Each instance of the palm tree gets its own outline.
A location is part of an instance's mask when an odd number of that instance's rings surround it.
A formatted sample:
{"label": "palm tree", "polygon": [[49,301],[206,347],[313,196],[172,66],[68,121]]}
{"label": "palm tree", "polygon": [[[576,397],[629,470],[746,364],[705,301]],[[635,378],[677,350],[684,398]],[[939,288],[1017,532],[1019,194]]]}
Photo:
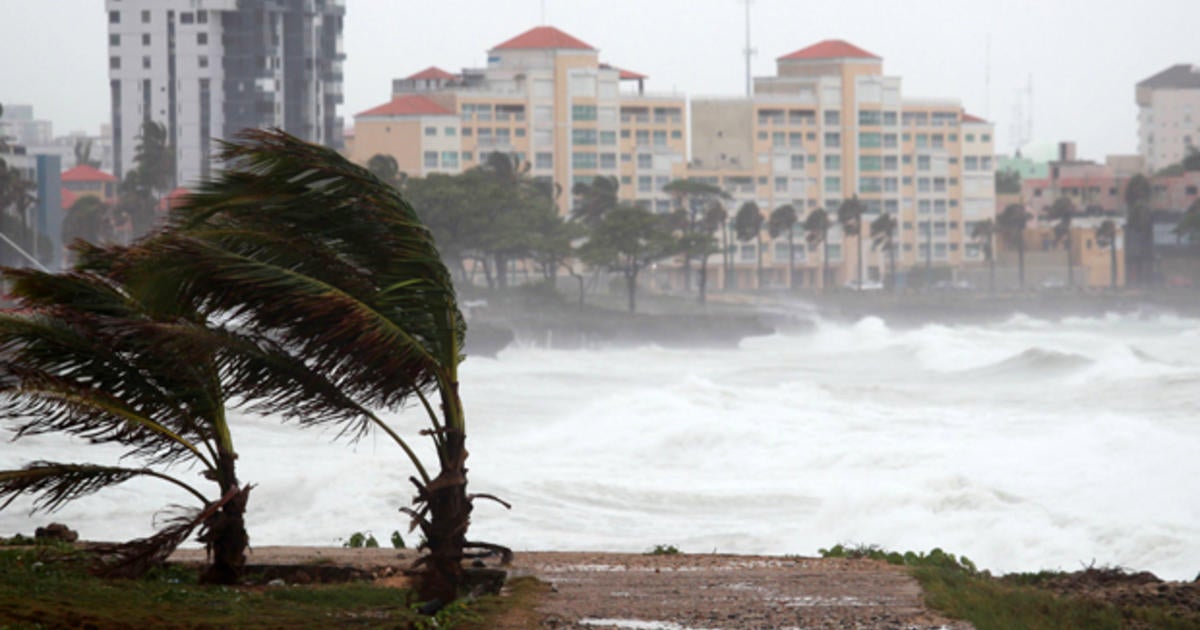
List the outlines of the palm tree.
{"label": "palm tree", "polygon": [[872,250],[881,249],[885,252],[888,258],[888,288],[895,289],[895,252],[896,248],[895,237],[897,226],[896,220],[889,213],[884,213],[870,223],[869,231],[872,242]]}
{"label": "palm tree", "polygon": [[367,161],[367,169],[379,179],[397,188],[402,188],[407,175],[399,170],[398,163],[394,156],[387,154],[375,154]]}
{"label": "palm tree", "polygon": [[769,237],[773,240],[786,232],[789,249],[789,265],[788,270],[789,288],[796,289],[795,277],[794,232],[798,219],[795,209],[790,205],[785,204],[774,210],[769,217],[768,226]]}
{"label": "palm tree", "polygon": [[1153,237],[1152,188],[1149,180],[1144,175],[1138,174],[1130,178],[1124,193],[1126,211],[1125,232],[1126,282],[1148,283],[1152,276],[1154,239]]}
{"label": "palm tree", "polygon": [[1100,246],[1108,246],[1110,250],[1110,288],[1116,289],[1117,285],[1117,259],[1116,250],[1118,235],[1118,230],[1115,222],[1110,219],[1105,219],[1097,229],[1095,234],[1097,242]]}
{"label": "palm tree", "polygon": [[1007,205],[997,219],[997,229],[1003,240],[1011,246],[1015,246],[1018,252],[1019,288],[1024,291],[1025,285],[1025,272],[1024,255],[1025,251],[1024,232],[1029,219],[1029,213],[1022,204],[1015,203]]}
{"label": "palm tree", "polygon": [[1192,202],[1184,213],[1179,222],[1172,231],[1176,236],[1179,241],[1187,239],[1189,243],[1200,240],[1200,198]]}
{"label": "palm tree", "polygon": [[756,240],[757,262],[756,281],[755,288],[760,289],[762,285],[762,242],[761,233],[764,220],[761,211],[755,202],[744,202],[735,216],[734,223],[735,234],[738,240],[747,241],[752,239]]}
{"label": "palm tree", "polygon": [[614,176],[597,176],[591,183],[577,182],[573,187],[571,191],[575,199],[571,214],[572,219],[590,227],[595,227],[606,213],[616,207],[618,203],[619,180]]}
{"label": "palm tree", "polygon": [[822,272],[820,284],[822,290],[826,289],[829,281],[828,258],[828,234],[831,224],[827,213],[821,207],[812,211],[804,221],[803,227],[808,248],[812,250],[818,245],[822,245]]}
{"label": "palm tree", "polygon": [[1055,223],[1053,228],[1056,245],[1061,242],[1065,244],[1067,259],[1067,287],[1074,287],[1074,276],[1073,272],[1074,264],[1072,248],[1071,229],[1072,220],[1076,210],[1074,204],[1068,199],[1064,197],[1057,198],[1045,214],[1045,218]]}
{"label": "palm tree", "polygon": [[838,221],[843,227],[844,234],[854,234],[857,242],[857,281],[859,290],[863,290],[864,270],[862,250],[863,245],[862,220],[864,209],[862,204],[855,195],[850,199],[843,201],[838,210]]}
{"label": "palm tree", "polygon": [[[713,200],[706,211],[702,220],[704,238],[709,246],[702,251],[699,284],[699,300],[702,304],[706,302],[707,286],[707,262],[715,243],[712,233],[722,229],[726,225],[728,215],[721,201]],[[722,230],[722,237],[721,251],[727,255],[727,232]]]}
{"label": "palm tree", "polygon": [[[685,219],[680,228],[683,234],[685,244],[706,242],[703,237],[697,239],[693,236],[702,225],[702,214],[710,203],[730,198],[728,194],[718,186],[702,181],[690,179],[676,179],[663,186],[663,191],[672,195],[676,211],[682,212]],[[703,254],[703,248],[695,252],[685,246],[683,253],[685,290],[691,290],[691,262],[693,258]]]}
{"label": "palm tree", "polygon": [[[34,511],[53,511],[67,502],[137,477],[157,478],[173,484],[198,499],[202,507],[179,516],[152,537],[105,548],[104,573],[133,577],[162,562],[198,526],[212,558],[201,579],[207,583],[235,584],[241,576],[248,539],[243,518],[250,487],[239,484],[235,464],[237,457],[226,416],[226,398],[244,391],[246,382],[222,383],[217,352],[206,342],[212,339],[191,313],[101,275],[80,270],[58,275],[38,271],[9,269],[4,273],[23,309],[0,313],[0,409],[4,418],[21,418],[17,438],[59,431],[92,442],[118,444],[126,450],[121,460],[141,460],[141,466],[89,464],[35,461],[19,469],[0,471],[0,508],[23,495],[35,496]],[[200,465],[204,477],[218,484],[213,498],[161,468],[185,460]]]}
{"label": "palm tree", "polygon": [[989,265],[989,293],[995,293],[995,271],[994,240],[997,229],[996,224],[991,218],[983,221],[976,222],[972,225],[970,237],[979,247]]}

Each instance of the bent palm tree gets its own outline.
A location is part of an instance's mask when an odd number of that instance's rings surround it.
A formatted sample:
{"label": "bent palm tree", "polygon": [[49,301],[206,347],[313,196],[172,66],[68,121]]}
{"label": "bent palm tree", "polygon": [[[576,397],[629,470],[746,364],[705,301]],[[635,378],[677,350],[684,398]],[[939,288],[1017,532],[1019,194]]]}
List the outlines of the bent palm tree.
{"label": "bent palm tree", "polygon": [[822,244],[822,272],[820,285],[822,290],[826,289],[829,281],[828,262],[828,232],[831,226],[828,215],[825,210],[818,208],[811,212],[805,220],[803,226],[808,247],[811,249]]}
{"label": "bent palm tree", "polygon": [[1053,231],[1055,244],[1064,243],[1067,257],[1067,288],[1074,288],[1074,261],[1071,236],[1072,220],[1076,212],[1074,204],[1068,199],[1064,197],[1059,197],[1044,214],[1047,220],[1054,222]]}
{"label": "bent palm tree", "polygon": [[757,257],[755,289],[761,289],[763,277],[762,268],[762,237],[761,233],[764,220],[762,213],[756,203],[750,201],[742,204],[735,216],[734,223],[736,238],[741,241],[755,240]]}
{"label": "bent palm tree", "polygon": [[1098,227],[1095,234],[1098,244],[1102,247],[1107,246],[1110,250],[1110,288],[1116,289],[1117,285],[1117,277],[1118,273],[1116,249],[1118,237],[1118,229],[1115,222],[1111,219],[1106,219]]}
{"label": "bent palm tree", "polygon": [[887,286],[890,290],[895,288],[895,235],[897,227],[897,222],[889,213],[883,213],[869,224],[869,233],[872,240],[872,250],[881,249],[887,254],[888,265],[888,277]]}
{"label": "bent palm tree", "polygon": [[[60,431],[96,443],[116,443],[127,449],[123,457],[143,460],[141,467],[35,461],[20,469],[0,471],[1,508],[23,495],[35,496],[34,510],[52,511],[69,501],[143,475],[173,483],[199,499],[204,507],[180,517],[152,537],[108,548],[106,574],[134,576],[163,561],[197,526],[213,560],[201,578],[208,583],[232,584],[238,580],[245,562],[246,534],[243,517],[250,487],[239,484],[235,468],[236,455],[225,413],[226,391],[219,380],[217,355],[205,345],[186,342],[197,325],[186,313],[154,313],[140,294],[101,276],[81,271],[56,276],[44,272],[8,270],[5,274],[24,310],[0,313],[0,408],[8,418],[24,418],[15,434],[19,437]],[[204,476],[219,485],[215,500],[178,478],[156,470],[157,466],[188,460],[200,464]]]}
{"label": "bent palm tree", "polygon": [[446,603],[454,599],[462,582],[462,562],[468,548],[500,549],[466,540],[473,496],[466,494],[466,420],[458,389],[458,370],[466,328],[449,273],[439,256],[430,233],[398,191],[329,149],[305,143],[280,131],[244,131],[238,142],[225,145],[221,153],[231,170],[199,187],[171,216],[168,230],[142,244],[126,264],[126,272],[210,316],[234,320],[253,338],[275,340],[305,366],[363,408],[396,409],[411,398],[419,400],[431,425],[426,432],[436,448],[439,471],[432,478],[407,443],[380,421],[371,420],[403,449],[419,475],[410,478],[417,490],[415,509],[403,508],[425,535],[427,553],[418,561],[424,568],[420,595]]}
{"label": "bent palm tree", "polygon": [[864,275],[862,250],[863,244],[863,237],[862,228],[864,208],[862,203],[856,196],[842,202],[837,211],[837,220],[842,225],[844,235],[854,234],[857,244],[857,287],[860,292],[863,288]]}
{"label": "bent palm tree", "polygon": [[789,249],[789,265],[788,270],[789,288],[795,289],[796,285],[795,281],[794,228],[797,223],[798,219],[795,209],[788,203],[771,212],[768,222],[768,233],[773,240],[786,232]]}
{"label": "bent palm tree", "polygon": [[991,218],[973,223],[970,234],[970,239],[976,243],[979,247],[989,265],[989,293],[995,293],[995,264],[994,239],[997,228],[996,224]]}
{"label": "bent palm tree", "polygon": [[997,228],[1004,241],[1010,246],[1015,246],[1018,253],[1019,288],[1024,291],[1025,285],[1025,270],[1024,257],[1025,251],[1024,232],[1029,219],[1029,213],[1022,204],[1015,203],[1007,205],[997,218]]}

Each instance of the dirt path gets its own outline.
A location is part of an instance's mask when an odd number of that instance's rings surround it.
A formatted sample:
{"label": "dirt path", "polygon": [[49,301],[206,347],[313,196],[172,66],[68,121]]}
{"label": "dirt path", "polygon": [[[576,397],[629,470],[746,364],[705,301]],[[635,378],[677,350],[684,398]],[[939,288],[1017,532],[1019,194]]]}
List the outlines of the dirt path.
{"label": "dirt path", "polygon": [[[511,576],[533,575],[552,586],[537,608],[542,628],[611,628],[643,630],[828,628],[971,629],[968,623],[947,621],[925,608],[919,585],[900,568],[868,560],[853,560],[720,555],[649,555],[575,552],[518,552],[510,571]],[[268,547],[255,549],[250,564],[336,564],[376,570],[381,575],[404,568],[413,560],[415,554],[388,549],[361,549]],[[202,550],[180,550],[172,560],[193,561],[204,559]]]}

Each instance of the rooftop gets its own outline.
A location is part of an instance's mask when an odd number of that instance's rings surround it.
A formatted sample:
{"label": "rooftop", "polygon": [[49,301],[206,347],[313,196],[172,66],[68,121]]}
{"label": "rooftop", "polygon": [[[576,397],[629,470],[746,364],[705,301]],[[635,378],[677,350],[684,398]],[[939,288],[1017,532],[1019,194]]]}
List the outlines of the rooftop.
{"label": "rooftop", "polygon": [[987,123],[988,121],[980,117],[975,116],[964,111],[961,118],[963,123]]}
{"label": "rooftop", "polygon": [[1187,64],[1177,64],[1139,82],[1136,87],[1144,87],[1154,89],[1200,89],[1200,67]]}
{"label": "rooftop", "polygon": [[79,165],[66,171],[61,174],[61,181],[66,182],[114,182],[118,181],[116,177],[87,165]]}
{"label": "rooftop", "polygon": [[825,40],[778,58],[778,60],[810,60],[844,58],[856,58],[882,60],[882,58],[843,40]]}
{"label": "rooftop", "polygon": [[596,50],[592,46],[554,27],[548,26],[538,26],[495,46],[492,50],[519,49],[563,49]]}
{"label": "rooftop", "polygon": [[431,66],[423,70],[407,77],[406,80],[449,80],[458,79],[457,75],[452,74],[435,66]]}
{"label": "rooftop", "polygon": [[453,115],[454,113],[426,97],[417,95],[407,95],[393,98],[390,102],[356,114],[356,117],[369,116],[408,116],[431,115]]}

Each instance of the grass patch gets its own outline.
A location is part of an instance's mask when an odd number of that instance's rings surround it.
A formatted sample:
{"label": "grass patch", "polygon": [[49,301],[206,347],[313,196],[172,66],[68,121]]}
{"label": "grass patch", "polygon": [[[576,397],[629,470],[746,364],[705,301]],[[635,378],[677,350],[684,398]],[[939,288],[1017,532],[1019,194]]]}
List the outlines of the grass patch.
{"label": "grass patch", "polygon": [[[1150,605],[1130,602],[1122,595],[1095,589],[1087,596],[1057,592],[1050,586],[1078,583],[1077,577],[1088,573],[1073,574],[1046,571],[993,577],[988,571],[980,571],[967,557],[959,557],[936,548],[927,553],[892,552],[873,546],[837,547],[819,550],[822,557],[843,558],[869,558],[907,567],[923,588],[927,606],[950,617],[969,621],[979,630],[1040,630],[1084,628],[1100,630],[1127,628],[1190,629],[1200,627],[1200,616],[1193,610],[1177,606],[1165,597]],[[1123,576],[1121,570],[1105,570],[1108,575]],[[1155,601],[1144,596],[1139,601]],[[1116,604],[1105,599],[1115,597]]]}
{"label": "grass patch", "polygon": [[512,579],[506,583],[505,593],[499,596],[486,596],[471,605],[472,618],[453,620],[454,625],[442,626],[465,630],[510,630],[541,627],[541,619],[536,609],[541,600],[550,590],[550,585],[533,577],[526,576]]}
{"label": "grass patch", "polygon": [[20,549],[0,549],[0,627],[83,627],[106,628],[152,627],[274,627],[278,628],[357,627],[415,627],[422,618],[410,609],[411,592],[359,583],[307,587],[253,588],[202,587],[195,584],[195,571],[169,567],[138,580],[103,580],[87,574],[87,555],[54,547]]}

